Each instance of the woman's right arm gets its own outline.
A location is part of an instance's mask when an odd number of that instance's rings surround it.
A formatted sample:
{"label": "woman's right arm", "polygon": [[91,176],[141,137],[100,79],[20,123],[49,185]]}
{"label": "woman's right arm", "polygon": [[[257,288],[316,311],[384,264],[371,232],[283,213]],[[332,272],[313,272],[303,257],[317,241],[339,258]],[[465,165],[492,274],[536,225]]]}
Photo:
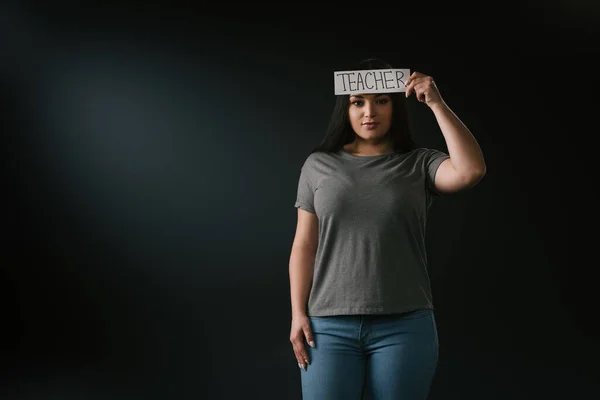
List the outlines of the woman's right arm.
{"label": "woman's right arm", "polygon": [[289,265],[290,287],[291,302],[292,316],[301,316],[307,314],[307,304],[312,284],[316,251],[311,247],[304,245],[294,245],[292,248]]}
{"label": "woman's right arm", "polygon": [[307,304],[313,278],[315,260],[318,243],[318,218],[315,214],[302,209],[298,207],[298,221],[290,258],[289,263],[290,290],[291,300],[292,316],[301,315],[306,315],[307,311]]}
{"label": "woman's right arm", "polygon": [[316,215],[298,207],[298,224],[290,258],[289,268],[292,314],[290,338],[299,367],[306,369],[310,361],[304,345],[306,341],[310,346],[315,347],[314,339],[307,312],[307,304],[313,280],[315,259],[318,245],[318,220]]}

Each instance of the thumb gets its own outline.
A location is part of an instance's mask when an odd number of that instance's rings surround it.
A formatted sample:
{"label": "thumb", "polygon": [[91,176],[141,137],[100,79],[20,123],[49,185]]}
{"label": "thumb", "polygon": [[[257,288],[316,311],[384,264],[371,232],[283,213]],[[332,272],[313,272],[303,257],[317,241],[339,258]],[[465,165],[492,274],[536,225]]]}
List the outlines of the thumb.
{"label": "thumb", "polygon": [[311,347],[315,347],[315,344],[312,332],[310,328],[311,327],[304,327],[303,329],[306,339],[306,340]]}

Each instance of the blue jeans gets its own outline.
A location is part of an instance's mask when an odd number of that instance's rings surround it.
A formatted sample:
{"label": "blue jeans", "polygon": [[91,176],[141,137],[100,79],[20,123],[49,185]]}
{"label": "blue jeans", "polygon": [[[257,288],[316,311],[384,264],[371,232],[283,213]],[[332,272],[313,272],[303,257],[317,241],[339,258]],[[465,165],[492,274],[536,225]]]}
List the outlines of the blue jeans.
{"label": "blue jeans", "polygon": [[314,349],[305,343],[306,350],[310,360],[306,370],[301,370],[302,399],[307,400],[361,400],[364,393],[374,400],[423,400],[427,398],[437,365],[439,350],[437,330],[433,310],[422,309],[400,314],[372,315],[347,315],[316,317],[309,316],[315,343]]}

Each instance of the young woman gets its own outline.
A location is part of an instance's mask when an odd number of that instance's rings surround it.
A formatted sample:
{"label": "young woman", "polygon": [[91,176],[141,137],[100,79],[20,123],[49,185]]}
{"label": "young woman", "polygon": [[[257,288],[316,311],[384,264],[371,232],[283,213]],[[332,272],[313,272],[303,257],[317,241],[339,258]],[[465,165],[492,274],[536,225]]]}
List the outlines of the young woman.
{"label": "young woman", "polygon": [[[292,314],[290,339],[301,373],[302,394],[305,400],[360,400],[367,389],[373,399],[426,399],[434,376],[438,358],[438,340],[428,273],[424,234],[428,208],[438,196],[472,188],[486,174],[486,165],[477,141],[443,100],[432,78],[416,71],[408,79],[405,93],[379,93],[355,95],[339,95],[324,140],[307,157],[301,169],[295,206],[298,210],[298,221],[289,265]],[[406,100],[412,94],[431,109],[446,141],[449,154],[433,149],[415,147],[409,127]],[[365,70],[393,68],[381,59],[367,59],[351,70]]]}

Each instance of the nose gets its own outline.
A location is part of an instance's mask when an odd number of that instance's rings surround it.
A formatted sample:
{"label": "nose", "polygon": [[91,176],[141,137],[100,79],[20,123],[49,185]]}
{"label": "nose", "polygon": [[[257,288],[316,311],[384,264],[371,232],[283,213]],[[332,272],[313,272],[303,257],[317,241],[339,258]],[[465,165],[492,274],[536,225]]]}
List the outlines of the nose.
{"label": "nose", "polygon": [[371,103],[366,101],[364,109],[365,117],[370,118],[375,116],[376,115],[375,106]]}

